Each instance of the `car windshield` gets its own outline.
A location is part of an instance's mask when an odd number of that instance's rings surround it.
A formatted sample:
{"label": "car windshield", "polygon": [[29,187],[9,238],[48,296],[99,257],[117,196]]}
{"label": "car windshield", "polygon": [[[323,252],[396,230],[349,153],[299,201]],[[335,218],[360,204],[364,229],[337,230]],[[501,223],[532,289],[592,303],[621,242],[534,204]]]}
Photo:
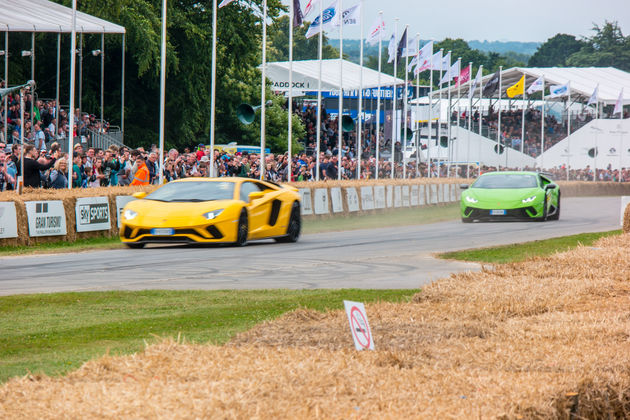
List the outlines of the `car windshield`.
{"label": "car windshield", "polygon": [[506,189],[529,188],[534,188],[538,186],[536,176],[527,174],[503,174],[499,175],[490,175],[482,176],[473,183],[472,188],[491,189]]}
{"label": "car windshield", "polygon": [[168,202],[197,202],[218,200],[233,199],[234,187],[234,182],[207,182],[175,182],[166,184],[146,197],[145,199]]}

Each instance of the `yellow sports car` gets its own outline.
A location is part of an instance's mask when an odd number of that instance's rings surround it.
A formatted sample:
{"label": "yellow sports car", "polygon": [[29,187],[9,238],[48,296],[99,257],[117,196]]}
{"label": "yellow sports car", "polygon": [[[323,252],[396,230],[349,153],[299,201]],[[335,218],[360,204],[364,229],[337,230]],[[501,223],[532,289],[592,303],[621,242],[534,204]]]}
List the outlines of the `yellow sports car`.
{"label": "yellow sports car", "polygon": [[144,193],[133,194],[138,199],[128,203],[122,211],[120,235],[121,241],[131,248],[141,248],[148,243],[232,243],[239,246],[245,245],[250,240],[274,238],[277,242],[296,242],[299,238],[301,227],[300,196],[294,187],[246,178],[189,178],[168,183],[148,195]]}

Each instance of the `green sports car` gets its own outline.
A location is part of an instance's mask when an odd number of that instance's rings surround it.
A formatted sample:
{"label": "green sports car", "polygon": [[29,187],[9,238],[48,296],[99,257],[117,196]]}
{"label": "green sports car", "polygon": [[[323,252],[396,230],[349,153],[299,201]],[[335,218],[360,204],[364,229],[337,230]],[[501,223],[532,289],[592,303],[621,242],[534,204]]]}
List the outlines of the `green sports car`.
{"label": "green sports car", "polygon": [[472,185],[462,184],[461,205],[461,215],[463,223],[469,223],[475,220],[510,220],[519,219],[544,221],[548,220],[558,220],[560,215],[560,198],[561,194],[559,188],[548,176],[534,172],[492,172],[481,175]]}

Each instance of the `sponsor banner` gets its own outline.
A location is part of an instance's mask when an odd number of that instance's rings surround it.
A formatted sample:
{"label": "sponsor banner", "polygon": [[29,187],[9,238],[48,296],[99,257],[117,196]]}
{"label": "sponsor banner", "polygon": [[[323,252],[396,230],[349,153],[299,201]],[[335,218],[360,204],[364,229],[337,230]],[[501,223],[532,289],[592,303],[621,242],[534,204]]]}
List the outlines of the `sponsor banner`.
{"label": "sponsor banner", "polygon": [[375,208],[373,189],[371,186],[365,186],[361,188],[361,204],[362,210],[374,210]]}
{"label": "sponsor banner", "polygon": [[400,185],[396,185],[394,188],[394,207],[398,208],[402,206],[402,190]]}
{"label": "sponsor banner", "polygon": [[392,208],[394,204],[393,203],[393,191],[394,189],[392,185],[387,185],[386,196],[387,207],[390,208]]}
{"label": "sponsor banner", "polygon": [[380,185],[382,186],[374,186],[374,194],[375,208],[378,209],[383,209],[386,207],[386,203],[385,186]]}
{"label": "sponsor banner", "polygon": [[314,210],[315,214],[319,215],[324,214],[329,214],[328,194],[328,190],[325,188],[318,188],[320,189],[315,189],[314,194]]}
{"label": "sponsor banner", "polygon": [[403,187],[402,185],[402,206],[405,207],[409,207],[410,203],[410,189],[408,185],[404,185]]}
{"label": "sponsor banner", "polygon": [[438,202],[438,194],[437,185],[435,184],[431,184],[430,187],[430,198],[429,203],[432,204],[437,204]]}
{"label": "sponsor banner", "polygon": [[313,209],[311,195],[311,190],[308,188],[303,188],[298,190],[301,197],[301,215],[313,215]]}
{"label": "sponsor banner", "polygon": [[452,202],[456,202],[457,200],[457,191],[459,188],[459,186],[455,184],[452,184],[450,190],[450,201]]}
{"label": "sponsor banner", "polygon": [[351,212],[358,212],[359,210],[359,202],[358,195],[356,190],[357,189],[352,187],[350,188],[345,188],[348,211]]}
{"label": "sponsor banner", "polygon": [[76,215],[76,232],[83,232],[105,230],[111,230],[111,219],[110,215],[108,197],[85,197],[83,198],[77,198],[75,207]]}
{"label": "sponsor banner", "polygon": [[330,191],[331,195],[331,200],[333,213],[336,213],[343,212],[343,206],[342,199],[341,188],[337,187],[333,187]]}
{"label": "sponsor banner", "polygon": [[136,198],[132,196],[116,196],[117,219],[117,225],[119,229],[121,227],[122,213],[125,206],[130,202],[134,200],[136,200]]}
{"label": "sponsor banner", "polygon": [[426,189],[425,185],[419,185],[418,192],[418,205],[422,206],[427,204],[426,195]]}
{"label": "sponsor banner", "polygon": [[418,206],[419,204],[418,190],[419,191],[418,185],[412,185],[410,191],[410,205],[413,206]]}
{"label": "sponsor banner", "polygon": [[66,222],[64,206],[62,201],[29,201],[25,202],[27,214],[29,230],[29,236],[33,237],[48,236],[62,236],[67,234]]}
{"label": "sponsor banner", "polygon": [[443,184],[438,184],[437,187],[437,202],[439,203],[443,202],[443,193],[444,187],[443,189]]}
{"label": "sponsor banner", "polygon": [[17,219],[15,203],[11,201],[12,202],[0,202],[0,238],[18,238],[17,223]]}
{"label": "sponsor banner", "polygon": [[449,202],[450,200],[450,184],[443,184],[443,191],[442,189],[443,194],[442,198],[442,202]]}

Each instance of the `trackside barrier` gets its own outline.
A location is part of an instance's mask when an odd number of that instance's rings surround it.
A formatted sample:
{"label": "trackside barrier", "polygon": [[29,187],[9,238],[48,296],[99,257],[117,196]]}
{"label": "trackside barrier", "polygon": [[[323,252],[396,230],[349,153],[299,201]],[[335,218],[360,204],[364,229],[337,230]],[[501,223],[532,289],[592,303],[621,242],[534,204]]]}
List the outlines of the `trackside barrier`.
{"label": "trackside barrier", "polygon": [[[121,212],[126,203],[133,199],[130,194],[140,191],[151,192],[156,186],[142,187],[113,187],[67,190],[27,190],[20,197],[14,192],[0,192],[0,246],[20,246],[62,241],[73,242],[78,239],[107,236],[118,236]],[[395,208],[414,208],[429,205],[456,203],[461,197],[460,180],[420,180],[341,181],[301,183],[291,184],[298,188],[302,201],[302,213],[306,218],[343,216],[354,214],[367,214]],[[558,182],[563,197],[580,196],[630,196],[630,183],[573,182]],[[625,232],[630,232],[630,205],[625,210],[623,226]]]}

